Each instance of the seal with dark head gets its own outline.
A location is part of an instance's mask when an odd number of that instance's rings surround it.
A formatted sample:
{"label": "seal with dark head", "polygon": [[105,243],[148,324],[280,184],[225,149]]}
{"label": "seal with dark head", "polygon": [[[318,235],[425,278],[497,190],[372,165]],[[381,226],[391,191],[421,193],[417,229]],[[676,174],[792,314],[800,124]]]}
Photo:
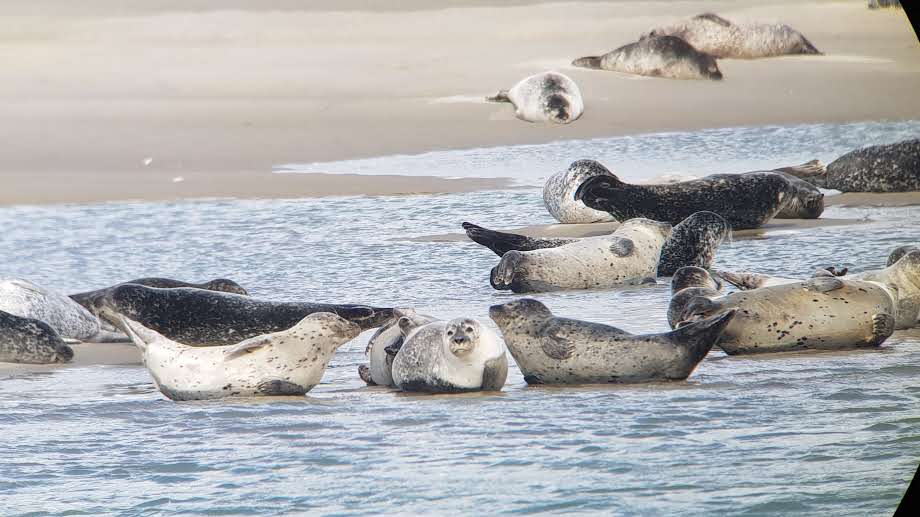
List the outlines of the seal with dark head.
{"label": "seal with dark head", "polygon": [[262,396],[303,395],[319,383],[324,372],[336,349],[361,333],[361,327],[334,314],[326,312],[314,312],[286,330],[257,336],[226,346],[194,347],[170,339],[130,319],[122,318],[121,324],[137,346],[142,350],[144,363],[159,390],[171,400],[197,400],[241,396]]}
{"label": "seal with dark head", "polygon": [[573,163],[564,171],[557,172],[549,177],[545,183],[543,191],[544,204],[548,212],[561,223],[576,224],[613,221],[613,217],[609,213],[589,208],[581,201],[575,199],[574,193],[582,183],[589,178],[596,176],[609,176],[613,173],[594,160],[578,160]]}
{"label": "seal with dark head", "polygon": [[705,270],[696,267],[686,273],[683,268],[675,274],[674,290],[668,313],[669,323],[677,328],[732,310],[737,310],[736,316],[723,333],[718,345],[728,354],[747,354],[801,350],[835,350],[878,346],[894,332],[897,309],[889,290],[875,282],[845,280],[831,276],[816,277],[806,281],[760,288],[723,295],[713,288],[715,281]]}
{"label": "seal with dark head", "polygon": [[817,219],[824,211],[824,195],[818,187],[800,178],[801,175],[821,174],[827,168],[818,160],[812,160],[801,165],[781,168],[763,172],[774,172],[780,174],[787,179],[792,187],[792,193],[783,209],[774,217],[784,219]]}
{"label": "seal with dark head", "polygon": [[39,286],[23,279],[0,279],[0,309],[16,316],[38,320],[48,324],[61,338],[82,341],[92,340],[99,334],[101,329],[99,321],[95,316],[65,295]]}
{"label": "seal with dark head", "polygon": [[632,383],[680,380],[686,379],[708,353],[734,315],[733,310],[668,333],[635,335],[612,326],[554,316],[545,305],[535,299],[522,299],[501,305],[495,305],[490,308],[490,316],[500,328],[508,348],[529,384],[569,384]]}
{"label": "seal with dark head", "polygon": [[582,115],[584,108],[582,96],[575,82],[565,75],[555,72],[543,72],[528,77],[522,80],[509,90],[503,90],[493,96],[485,98],[489,102],[507,102],[514,105],[516,118],[530,122],[550,122],[560,124],[567,124],[576,120]]}
{"label": "seal with dark head", "polygon": [[575,192],[575,199],[583,201],[589,208],[606,211],[619,221],[635,218],[646,218],[677,224],[694,213],[702,211],[714,212],[722,217],[736,230],[760,227],[783,209],[794,194],[793,188],[787,179],[773,172],[742,174],[716,174],[693,180],[664,184],[636,185],[622,182],[614,174],[593,176],[584,181]]}
{"label": "seal with dark head", "polygon": [[521,252],[511,250],[503,255],[498,265],[491,270],[490,284],[497,290],[511,290],[515,292],[541,292],[565,289],[581,289],[604,288],[622,285],[654,282],[661,250],[671,231],[671,224],[637,218],[625,222],[611,235],[584,238],[558,247]]}
{"label": "seal with dark head", "polygon": [[392,376],[392,367],[393,361],[404,343],[407,336],[415,329],[437,320],[438,319],[431,316],[416,313],[413,309],[394,309],[394,318],[380,327],[369,340],[364,353],[368,358],[368,364],[359,366],[359,376],[369,385],[391,386],[395,387]]}
{"label": "seal with dark head", "polygon": [[23,318],[0,310],[0,362],[38,364],[61,363],[69,362],[73,358],[74,352],[51,327],[42,321],[30,318]]}
{"label": "seal with dark head", "polygon": [[500,391],[506,380],[508,364],[504,344],[494,332],[473,318],[460,318],[449,321],[435,321],[419,327],[406,318],[400,318],[399,325],[404,331],[405,341],[393,361],[392,370],[393,382],[403,391],[438,393],[448,393],[478,391]]}
{"label": "seal with dark head", "polygon": [[664,35],[662,36],[650,36],[618,48],[604,55],[578,58],[571,62],[573,66],[594,69],[607,70],[631,74],[676,79],[699,79],[722,80],[722,75],[714,57],[699,51],[679,37]]}
{"label": "seal with dark head", "polygon": [[855,150],[843,155],[829,164],[824,171],[791,171],[790,173],[821,188],[834,189],[844,192],[893,192],[920,191],[920,137],[886,145],[871,146]]}
{"label": "seal with dark head", "polygon": [[289,329],[311,313],[330,312],[358,325],[364,330],[378,327],[394,317],[393,308],[379,308],[361,305],[338,305],[303,302],[279,302],[260,300],[248,296],[190,288],[159,289],[133,284],[126,284],[115,287],[103,300],[103,312],[110,321],[121,321],[120,314],[173,340],[192,346],[226,345],[257,336]]}
{"label": "seal with dark head", "polygon": [[[657,270],[657,276],[671,276],[679,267],[690,266],[710,267],[715,253],[719,246],[731,232],[729,225],[721,216],[712,212],[696,212],[674,227],[662,248]],[[537,238],[491,230],[464,221],[463,226],[470,239],[490,249],[500,257],[509,251],[530,251],[539,249],[554,248],[581,240],[577,238]]]}
{"label": "seal with dark head", "polygon": [[667,35],[679,37],[691,45],[697,50],[718,58],[733,58],[748,59],[788,55],[821,55],[820,51],[799,32],[784,24],[771,24],[755,23],[737,24],[711,13],[706,13],[681,22],[656,28],[641,37],[646,38]]}

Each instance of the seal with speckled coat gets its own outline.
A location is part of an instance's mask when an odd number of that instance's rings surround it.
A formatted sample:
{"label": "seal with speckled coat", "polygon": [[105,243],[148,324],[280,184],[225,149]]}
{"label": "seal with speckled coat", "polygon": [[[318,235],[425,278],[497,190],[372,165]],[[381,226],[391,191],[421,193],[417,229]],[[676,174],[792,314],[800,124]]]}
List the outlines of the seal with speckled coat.
{"label": "seal with speckled coat", "polygon": [[601,175],[612,175],[612,172],[594,160],[578,160],[571,164],[566,170],[555,173],[546,180],[543,191],[544,204],[548,212],[561,223],[574,224],[614,221],[613,216],[606,212],[588,208],[582,201],[575,199],[574,195],[578,187],[589,178]]}
{"label": "seal with speckled coat", "polygon": [[[818,277],[802,282],[766,287],[722,295],[712,288],[712,279],[705,270],[695,268],[687,275],[682,267],[675,275],[671,304],[668,314],[670,323],[677,329],[728,310],[737,310],[737,314],[722,334],[719,345],[727,354],[749,354],[803,350],[835,350],[879,346],[894,332],[897,310],[895,301],[887,289],[876,282],[845,280],[831,276]],[[696,289],[696,296],[685,296],[684,289]]]}
{"label": "seal with speckled coat", "polygon": [[572,66],[594,69],[606,70],[646,76],[676,79],[698,79],[721,80],[722,74],[713,56],[700,52],[681,38],[667,35],[646,37],[636,42],[625,45],[603,55],[578,58],[572,62]]}
{"label": "seal with speckled coat", "polygon": [[550,122],[560,124],[567,124],[576,120],[583,114],[584,104],[579,88],[574,81],[561,73],[553,72],[544,72],[533,75],[522,80],[509,90],[503,90],[485,100],[492,102],[507,102],[514,105],[516,118],[530,122]]}
{"label": "seal with speckled coat", "polygon": [[585,321],[557,317],[541,302],[531,299],[521,299],[501,305],[495,305],[490,308],[490,315],[499,327],[510,351],[529,384],[565,384],[632,383],[679,380],[686,379],[708,353],[734,315],[734,311],[729,311],[709,319],[667,333],[635,335],[614,327]]}
{"label": "seal with speckled coat", "polygon": [[681,22],[656,28],[641,37],[643,38],[669,35],[681,38],[698,50],[718,58],[733,58],[748,59],[788,55],[821,55],[820,51],[799,32],[784,24],[775,24],[753,23],[737,24],[711,13],[706,13]]}
{"label": "seal with speckled coat", "polygon": [[52,328],[61,338],[84,341],[93,339],[100,334],[101,329],[99,319],[65,295],[42,287],[23,279],[0,279],[0,309],[16,316],[42,321]]}
{"label": "seal with speckled coat", "polygon": [[872,282],[876,282],[888,287],[892,291],[897,303],[897,329],[906,329],[920,326],[920,249],[906,248],[902,246],[894,250],[888,260],[890,264],[885,269],[868,271],[852,275],[847,277]]}
{"label": "seal with speckled coat", "polygon": [[794,193],[793,187],[782,175],[771,172],[742,174],[716,174],[693,180],[666,184],[639,185],[624,183],[613,174],[594,176],[584,181],[575,192],[575,199],[583,201],[589,208],[606,211],[620,222],[634,218],[646,218],[677,224],[695,212],[710,211],[722,216],[735,230],[757,228],[766,223],[784,208]]}
{"label": "seal with speckled coat", "polygon": [[448,393],[478,391],[499,391],[505,383],[508,365],[504,344],[492,330],[472,318],[460,318],[449,321],[435,321],[419,327],[405,317],[399,319],[399,326],[403,331],[405,341],[393,360],[392,375],[395,385],[404,391],[436,393]]}
{"label": "seal with speckled coat", "polygon": [[821,188],[834,189],[844,192],[895,192],[920,191],[920,139],[911,139],[891,144],[871,146],[855,150],[843,155],[829,164],[824,171],[791,171],[790,173]]}
{"label": "seal with speckled coat", "polygon": [[392,365],[395,358],[405,341],[407,335],[415,329],[437,320],[437,318],[422,314],[418,314],[412,309],[394,309],[394,318],[380,327],[369,340],[364,353],[368,358],[368,365],[359,365],[358,374],[370,386],[395,386],[392,376]]}
{"label": "seal with speckled coat", "polygon": [[69,362],[73,357],[73,351],[50,326],[43,322],[32,318],[23,318],[0,310],[0,362],[38,364],[61,363]]}

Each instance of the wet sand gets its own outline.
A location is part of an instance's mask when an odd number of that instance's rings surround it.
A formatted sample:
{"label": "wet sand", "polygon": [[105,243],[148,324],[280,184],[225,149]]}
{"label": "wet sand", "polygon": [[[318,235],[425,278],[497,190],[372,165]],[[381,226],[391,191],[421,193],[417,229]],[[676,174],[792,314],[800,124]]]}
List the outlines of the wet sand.
{"label": "wet sand", "polygon": [[0,379],[26,373],[52,372],[61,368],[80,367],[95,365],[141,365],[141,352],[132,343],[82,343],[75,345],[70,345],[74,351],[74,358],[72,362],[61,364],[21,364],[0,362]]}

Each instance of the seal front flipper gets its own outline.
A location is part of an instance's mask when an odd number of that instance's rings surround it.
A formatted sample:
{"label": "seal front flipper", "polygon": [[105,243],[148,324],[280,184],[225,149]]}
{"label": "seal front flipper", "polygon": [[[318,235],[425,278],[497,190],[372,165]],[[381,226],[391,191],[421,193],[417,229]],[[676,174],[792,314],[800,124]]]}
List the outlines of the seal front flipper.
{"label": "seal front flipper", "polygon": [[509,90],[501,90],[493,96],[488,96],[484,99],[489,102],[503,102],[512,103],[509,97]]}
{"label": "seal front flipper", "polygon": [[515,270],[517,266],[523,258],[523,255],[519,252],[513,250],[504,254],[501,260],[497,266],[493,268],[490,277],[490,282],[495,289],[502,290],[509,290],[514,279]]}
{"label": "seal front flipper", "polygon": [[804,283],[803,287],[809,291],[823,293],[829,292],[843,288],[846,284],[841,280],[834,277],[817,277],[811,279]]}
{"label": "seal front flipper", "polygon": [[506,355],[502,354],[500,357],[486,361],[484,364],[481,391],[501,391],[505,383],[507,376],[508,364]]}
{"label": "seal front flipper", "polygon": [[244,341],[224,352],[224,360],[230,360],[243,355],[254,351],[272,343],[271,337],[265,336],[258,336]]}
{"label": "seal front flipper", "polygon": [[563,360],[571,358],[574,354],[577,343],[577,337],[579,332],[578,325],[568,321],[556,319],[549,322],[544,328],[542,333],[546,337],[542,340],[541,347],[544,353],[551,358],[558,360]]}
{"label": "seal front flipper", "polygon": [[308,390],[303,387],[291,382],[283,380],[272,380],[259,383],[257,387],[258,392],[267,395],[302,395],[306,394]]}
{"label": "seal front flipper", "polygon": [[620,257],[626,257],[631,255],[635,250],[635,246],[632,240],[627,238],[616,238],[616,240],[610,244],[610,251]]}
{"label": "seal front flipper", "polygon": [[696,366],[698,360],[702,359],[718,341],[723,331],[737,313],[738,309],[732,308],[722,313],[704,320],[690,323],[682,326],[670,333],[670,338],[675,342],[687,347],[690,351],[694,361],[692,365]]}
{"label": "seal front flipper", "polygon": [[884,313],[881,313],[872,315],[873,327],[872,334],[867,341],[871,346],[879,346],[889,337],[894,333],[896,325],[896,318],[890,314]]}

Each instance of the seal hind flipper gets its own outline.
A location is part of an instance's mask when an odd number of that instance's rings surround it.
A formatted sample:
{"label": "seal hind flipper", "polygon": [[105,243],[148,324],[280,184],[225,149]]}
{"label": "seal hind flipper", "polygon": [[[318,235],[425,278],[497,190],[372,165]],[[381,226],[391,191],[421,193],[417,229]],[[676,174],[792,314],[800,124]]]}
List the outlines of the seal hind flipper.
{"label": "seal hind flipper", "polygon": [[224,360],[230,360],[243,355],[254,351],[267,345],[270,345],[272,341],[271,337],[267,336],[257,336],[257,337],[246,340],[231,348],[224,352]]}
{"label": "seal hind flipper", "polygon": [[484,99],[489,102],[503,102],[512,103],[509,97],[509,90],[501,90],[493,96],[488,96]]}
{"label": "seal hind flipper", "polygon": [[719,25],[726,27],[732,26],[732,22],[713,13],[704,13],[693,17],[696,19],[706,20],[711,21]]}
{"label": "seal hind flipper", "polygon": [[500,357],[486,361],[484,364],[481,391],[500,391],[504,385],[507,377],[508,364],[506,355],[502,354]]}
{"label": "seal hind flipper", "polygon": [[510,250],[518,250],[527,245],[529,238],[525,236],[516,234],[500,232],[492,230],[467,222],[463,222],[462,226],[471,240],[488,248],[501,257]]}
{"label": "seal hind flipper", "polygon": [[724,329],[732,320],[737,313],[739,309],[733,308],[719,314],[700,321],[693,322],[682,326],[670,333],[671,339],[677,343],[687,347],[692,353],[694,360],[694,364],[705,356],[718,341]]}
{"label": "seal hind flipper", "polygon": [[369,386],[376,386],[377,384],[373,381],[371,376],[370,369],[367,365],[359,365],[358,370],[359,377]]}
{"label": "seal hind flipper", "polygon": [[580,67],[590,69],[601,69],[601,56],[587,56],[578,58],[572,61],[572,66]]}
{"label": "seal hind flipper", "polygon": [[879,346],[889,337],[894,333],[896,324],[896,318],[889,314],[882,313],[872,315],[873,327],[872,334],[868,340],[868,343],[873,346]]}
{"label": "seal hind flipper", "polygon": [[617,238],[610,246],[609,248],[611,252],[620,257],[626,257],[631,255],[635,250],[635,246],[632,240],[625,238]]}
{"label": "seal hind flipper", "polygon": [[774,171],[786,173],[792,175],[801,179],[802,177],[807,175],[812,176],[817,175],[826,174],[826,165],[816,158],[800,165],[776,168]]}
{"label": "seal hind flipper", "polygon": [[810,291],[824,293],[829,292],[843,288],[845,284],[843,281],[835,277],[815,277],[805,282],[803,287]]}
{"label": "seal hind flipper", "polygon": [[261,393],[267,395],[304,395],[308,390],[303,387],[291,382],[283,380],[271,380],[262,382],[257,386],[257,390]]}
{"label": "seal hind flipper", "polygon": [[769,278],[768,276],[755,273],[736,273],[725,271],[714,271],[715,275],[741,290],[747,290],[756,289],[763,286]]}

